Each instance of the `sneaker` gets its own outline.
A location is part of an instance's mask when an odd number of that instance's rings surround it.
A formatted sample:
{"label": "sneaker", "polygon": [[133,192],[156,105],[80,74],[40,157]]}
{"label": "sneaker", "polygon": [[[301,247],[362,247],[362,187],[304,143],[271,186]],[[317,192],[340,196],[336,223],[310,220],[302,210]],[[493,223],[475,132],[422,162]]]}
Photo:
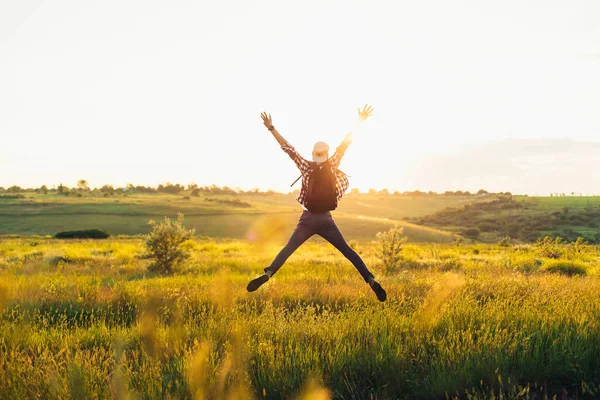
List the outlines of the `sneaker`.
{"label": "sneaker", "polygon": [[269,275],[266,273],[249,282],[247,286],[247,291],[249,292],[253,292],[255,291],[261,286],[269,280]]}
{"label": "sneaker", "polygon": [[386,300],[387,296],[386,292],[378,282],[373,278],[370,279],[369,284],[371,288],[377,296],[378,300],[382,302]]}

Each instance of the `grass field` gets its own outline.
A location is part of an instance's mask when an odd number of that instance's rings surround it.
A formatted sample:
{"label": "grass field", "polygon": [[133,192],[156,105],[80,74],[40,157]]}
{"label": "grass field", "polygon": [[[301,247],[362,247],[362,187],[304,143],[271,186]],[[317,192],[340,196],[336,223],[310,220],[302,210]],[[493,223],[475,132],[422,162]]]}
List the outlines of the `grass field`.
{"label": "grass field", "polygon": [[[45,195],[28,193],[24,199],[0,199],[0,235],[53,235],[61,231],[83,229],[102,229],[114,234],[134,235],[149,232],[148,220],[152,219],[159,220],[165,216],[174,217],[180,212],[185,214],[187,223],[195,228],[198,236],[245,239],[257,226],[268,224],[279,227],[283,235],[290,235],[302,210],[292,195],[209,195],[197,197],[180,195],[138,195],[107,197],[67,197],[54,194]],[[435,229],[419,226],[400,219],[404,217],[425,215],[452,205],[456,206],[478,200],[468,196],[435,196],[423,198],[390,196],[356,195],[343,198],[334,216],[342,231],[349,239],[369,240],[373,238],[377,232],[389,229],[390,225],[397,224],[405,226],[405,233],[411,240],[421,242],[450,242],[454,240],[454,234]]]}
{"label": "grass field", "polygon": [[386,271],[372,242],[352,242],[388,292],[388,302],[380,303],[350,264],[329,245],[311,241],[294,254],[278,274],[255,294],[246,293],[245,286],[275,256],[280,243],[236,241],[195,240],[185,243],[192,256],[173,276],[157,276],[146,273],[147,260],[141,259],[142,241],[136,238],[93,241],[63,241],[30,237],[0,240],[0,398],[205,398],[216,399],[253,398],[360,399],[469,398],[551,398],[566,391],[569,398],[594,398],[600,382],[600,265],[597,247],[559,246],[560,259],[550,259],[541,247],[522,245],[518,246],[407,244],[400,263]]}
{"label": "grass field", "polygon": [[519,242],[533,243],[538,239],[546,236],[561,237],[574,242],[579,236],[592,243],[600,243],[600,196],[582,197],[569,196],[553,197],[497,196],[482,202],[465,204],[458,207],[452,206],[428,215],[409,218],[410,221],[421,226],[428,226],[457,234],[480,242],[497,243],[503,238],[507,236]]}

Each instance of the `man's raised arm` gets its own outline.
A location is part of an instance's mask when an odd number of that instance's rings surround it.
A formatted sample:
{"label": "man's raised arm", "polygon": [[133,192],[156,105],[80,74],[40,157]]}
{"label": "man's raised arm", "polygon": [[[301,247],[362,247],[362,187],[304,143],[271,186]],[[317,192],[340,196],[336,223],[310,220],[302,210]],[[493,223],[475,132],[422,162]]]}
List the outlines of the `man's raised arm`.
{"label": "man's raised arm", "polygon": [[[346,136],[340,145],[336,149],[335,154],[330,158],[330,162],[334,167],[338,166],[347,148],[352,141],[352,130]],[[365,105],[362,110],[359,108],[357,109],[358,113],[358,119],[354,125],[354,129],[358,128],[363,122],[373,115],[373,109],[370,105]]]}
{"label": "man's raised arm", "polygon": [[308,163],[305,159],[301,157],[299,153],[282,137],[273,125],[271,115],[264,112],[261,115],[264,124],[267,128],[272,134],[282,148],[290,157],[301,171],[304,175],[310,168]]}
{"label": "man's raised arm", "polygon": [[280,145],[280,146],[284,147],[283,146],[288,144],[286,140],[282,137],[274,126],[272,122],[272,118],[270,114],[264,112],[260,114],[264,124],[267,128],[272,134]]}

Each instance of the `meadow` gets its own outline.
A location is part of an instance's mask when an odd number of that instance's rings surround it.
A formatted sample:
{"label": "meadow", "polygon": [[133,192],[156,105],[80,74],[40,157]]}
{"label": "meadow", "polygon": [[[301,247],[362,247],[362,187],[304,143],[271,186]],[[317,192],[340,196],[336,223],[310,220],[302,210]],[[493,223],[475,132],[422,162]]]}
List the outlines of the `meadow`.
{"label": "meadow", "polygon": [[600,392],[600,265],[597,246],[574,244],[507,245],[405,244],[400,262],[385,268],[377,243],[369,240],[351,241],[388,292],[388,301],[380,304],[352,266],[328,244],[316,239],[306,243],[266,285],[251,295],[244,287],[277,253],[280,242],[197,238],[183,244],[191,255],[171,276],[148,274],[142,239],[135,237],[67,241],[37,237],[19,237],[0,240],[0,398],[112,398],[233,399],[237,398],[374,399],[595,398]]}
{"label": "meadow", "polygon": [[[237,192],[210,187],[205,191],[181,190],[178,194],[154,193],[150,194],[122,191],[116,191],[111,194],[94,191],[75,191],[66,196],[53,191],[46,194],[30,191],[15,195],[0,194],[0,235],[50,235],[69,230],[100,229],[115,235],[135,235],[149,232],[148,220],[160,220],[165,216],[174,217],[180,212],[185,214],[188,224],[196,228],[196,235],[215,238],[249,239],[253,231],[267,225],[284,237],[294,228],[301,209],[295,200],[296,194]],[[600,196],[569,196],[535,197],[494,194],[471,195],[463,192],[442,194],[428,194],[417,192],[400,194],[376,193],[348,193],[335,212],[336,221],[347,238],[358,240],[371,240],[378,232],[387,230],[392,226],[402,226],[406,237],[413,242],[450,243],[460,238],[475,242],[496,243],[507,236],[519,242],[534,242],[538,238],[546,236],[560,236],[571,241],[581,237],[592,243],[600,243]]]}
{"label": "meadow", "polygon": [[[196,235],[217,238],[247,239],[252,231],[268,225],[285,236],[294,228],[301,211],[294,194],[264,194],[258,195],[240,194],[232,195],[205,193],[194,197],[187,191],[180,194],[140,194],[104,196],[93,196],[85,193],[82,197],[55,194],[24,193],[16,198],[0,196],[0,235],[53,235],[62,231],[84,229],[102,229],[114,235],[135,235],[149,232],[148,220],[160,220],[165,216],[174,217],[180,212],[185,214],[187,223],[196,229]],[[471,203],[479,199],[468,196],[434,196],[425,199],[407,196],[382,196],[361,194],[346,196],[336,211],[335,218],[340,228],[349,239],[371,240],[377,232],[387,230],[394,225],[403,225],[406,237],[419,242],[453,242],[454,234],[435,228],[417,225],[402,219],[406,217],[426,215],[447,207]]]}

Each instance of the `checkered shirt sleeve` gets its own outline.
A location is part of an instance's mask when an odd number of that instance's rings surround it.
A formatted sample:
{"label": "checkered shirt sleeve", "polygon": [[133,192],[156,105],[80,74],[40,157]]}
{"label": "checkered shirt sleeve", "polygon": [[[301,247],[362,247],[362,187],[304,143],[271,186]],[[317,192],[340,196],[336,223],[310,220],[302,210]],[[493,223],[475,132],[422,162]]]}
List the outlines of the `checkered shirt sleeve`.
{"label": "checkered shirt sleeve", "polygon": [[342,172],[338,168],[342,158],[343,157],[350,142],[342,142],[342,144],[337,147],[336,151],[333,156],[329,158],[329,162],[336,177],[336,190],[338,201],[342,198],[343,194],[345,193],[349,186],[349,182],[347,176]]}
{"label": "checkered shirt sleeve", "polygon": [[334,171],[336,175],[336,190],[338,202],[340,200],[348,188],[349,186],[349,182],[347,177],[344,173],[337,169]]}
{"label": "checkered shirt sleeve", "polygon": [[310,172],[310,163],[305,159],[296,151],[294,147],[287,143],[282,146],[282,150],[287,153],[290,157],[295,163],[301,172],[303,179],[307,178]]}
{"label": "checkered shirt sleeve", "polygon": [[348,142],[344,142],[339,146],[337,147],[336,151],[333,156],[329,158],[329,161],[332,167],[332,168],[336,169],[338,168],[342,158],[345,154],[346,150],[350,143]]}

